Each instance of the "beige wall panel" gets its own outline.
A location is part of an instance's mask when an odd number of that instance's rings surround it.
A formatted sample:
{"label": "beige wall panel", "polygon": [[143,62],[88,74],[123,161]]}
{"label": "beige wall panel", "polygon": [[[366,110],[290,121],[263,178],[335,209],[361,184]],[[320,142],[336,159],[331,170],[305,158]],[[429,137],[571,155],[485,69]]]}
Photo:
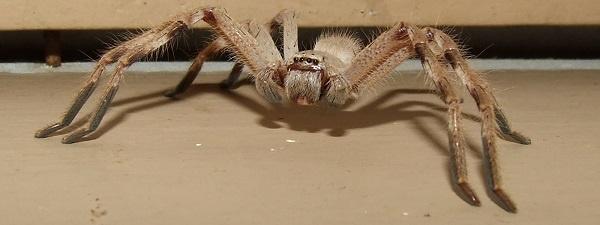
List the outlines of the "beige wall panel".
{"label": "beige wall panel", "polygon": [[292,8],[300,12],[300,25],[305,27],[326,26],[374,26],[389,25],[400,20],[423,25],[439,24],[444,25],[600,25],[600,1],[596,0],[516,0],[508,1],[486,0],[457,0],[451,1],[415,0],[317,0],[273,1],[266,0],[242,1],[223,0],[219,1],[165,0],[132,0],[128,1],[116,0],[55,0],[51,1],[39,0],[20,1],[16,0],[0,0],[0,30],[47,29],[100,29],[148,27],[156,24],[179,12],[195,7],[206,5],[222,6],[226,8],[234,18],[241,19],[253,18],[264,22],[281,9]]}

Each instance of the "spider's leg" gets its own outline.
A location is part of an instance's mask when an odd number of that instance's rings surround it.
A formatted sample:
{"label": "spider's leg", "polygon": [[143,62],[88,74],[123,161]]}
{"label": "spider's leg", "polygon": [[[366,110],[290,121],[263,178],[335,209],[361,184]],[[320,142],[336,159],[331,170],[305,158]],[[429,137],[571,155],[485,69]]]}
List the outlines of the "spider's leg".
{"label": "spider's leg", "polygon": [[193,11],[176,16],[173,21],[168,22],[131,40],[127,41],[105,53],[98,62],[90,76],[80,91],[67,111],[64,113],[59,122],[50,125],[36,132],[35,137],[40,138],[47,137],[53,133],[69,125],[73,120],[97,86],[97,82],[108,64],[113,63],[128,51],[132,46],[149,38],[161,29],[166,28],[169,23],[177,23],[182,25],[186,25],[189,23],[193,23],[202,18],[203,13],[199,11]]}
{"label": "spider's leg", "polygon": [[511,129],[504,114],[500,109],[491,89],[485,81],[478,73],[471,69],[466,61],[462,56],[456,44],[449,36],[438,30],[431,28],[426,28],[423,33],[428,36],[429,42],[437,44],[455,72],[466,86],[469,92],[476,102],[479,110],[482,116],[482,126],[481,130],[484,149],[484,168],[488,175],[488,186],[494,198],[505,210],[515,213],[517,209],[514,203],[502,188],[495,137],[499,133],[501,138],[523,144],[530,144],[530,139],[516,132]]}
{"label": "spider's leg", "polygon": [[[279,27],[283,27],[283,42],[284,60],[287,60],[298,52],[297,28],[297,24],[295,20],[295,12],[291,10],[282,10],[266,25],[267,27],[262,26],[252,21],[242,24],[247,26],[248,31],[256,38],[259,44],[264,50],[266,54],[269,54],[269,58],[282,60],[271,35],[272,34],[279,31]],[[231,88],[239,77],[243,68],[243,64],[236,62],[228,78],[221,83],[221,87],[226,88]],[[271,29],[269,33],[264,31]]]}
{"label": "spider's leg", "polygon": [[454,183],[458,189],[459,194],[468,202],[473,205],[481,204],[468,183],[465,154],[460,113],[460,99],[456,94],[451,85],[450,81],[446,72],[430,49],[420,44],[412,44],[423,42],[419,40],[414,41],[414,30],[411,26],[403,24],[398,24],[382,34],[358,54],[353,61],[351,66],[344,73],[344,77],[348,78],[352,92],[356,93],[367,86],[368,84],[376,81],[391,73],[395,67],[403,61],[416,53],[421,57],[426,72],[435,82],[442,99],[449,105],[448,115],[449,121],[449,139],[451,154],[451,169],[453,173]]}
{"label": "spider's leg", "polygon": [[457,45],[451,37],[439,30],[432,28],[424,28],[423,31],[430,37],[431,43],[437,45],[440,50],[440,54],[445,56],[446,59],[450,64],[470,91],[476,89],[476,86],[481,86],[482,90],[487,92],[486,97],[490,98],[490,101],[493,105],[495,118],[495,122],[498,127],[496,128],[500,138],[509,141],[522,144],[531,144],[531,139],[512,129],[508,120],[486,82],[477,72],[470,68],[470,66],[462,55]]}
{"label": "spider's leg", "polygon": [[513,130],[510,125],[507,118],[499,105],[498,106],[497,100],[493,100],[496,101],[495,110],[496,122],[498,126],[498,131],[500,132],[497,132],[501,138],[507,141],[515,142],[516,143],[528,145],[531,144],[531,139],[528,137],[524,135],[519,132]]}
{"label": "spider's leg", "polygon": [[94,131],[99,125],[111,102],[117,91],[125,69],[138,60],[144,57],[148,54],[158,49],[172,39],[183,29],[188,29],[186,28],[203,17],[203,12],[198,10],[181,14],[169,21],[164,23],[159,26],[148,31],[143,34],[120,45],[117,49],[124,49],[117,61],[117,65],[114,72],[111,77],[107,89],[101,98],[98,105],[94,111],[90,120],[88,127],[75,131],[64,138],[62,143],[73,143],[78,141],[84,136]]}
{"label": "spider's leg", "polygon": [[213,27],[216,33],[226,41],[228,50],[234,53],[237,61],[243,63],[251,72],[255,79],[255,84],[258,92],[269,101],[274,102],[281,102],[282,85],[281,75],[286,72],[284,63],[271,37],[263,26],[254,25],[251,21],[248,26],[249,30],[243,29],[242,25],[233,21],[222,8],[214,8],[209,10],[205,10],[207,16],[204,20]]}
{"label": "spider's leg", "polygon": [[250,69],[253,75],[260,73],[264,69],[271,66],[275,63],[281,62],[281,57],[278,53],[272,39],[269,44],[265,43],[265,39],[260,37],[269,35],[262,27],[250,22],[246,30],[245,25],[236,22],[226,13],[224,9],[218,8],[204,9],[206,16],[204,19],[212,27],[219,37],[223,38],[227,46],[227,50],[235,54],[236,59],[242,63]]}
{"label": "spider's leg", "polygon": [[461,101],[454,88],[445,66],[441,64],[433,51],[427,46],[425,37],[418,29],[410,27],[410,32],[415,48],[417,54],[421,60],[422,65],[426,73],[433,81],[436,87],[438,93],[442,99],[448,106],[448,132],[451,160],[451,167],[453,183],[462,198],[472,205],[479,206],[480,202],[468,183],[468,178],[465,151],[465,142],[462,128],[461,111],[460,105]]}
{"label": "spider's leg", "polygon": [[126,50],[126,48],[122,46],[119,46],[109,51],[101,57],[90,76],[86,81],[82,88],[67,111],[63,114],[59,122],[54,123],[46,127],[39,130],[35,133],[35,138],[44,138],[49,136],[55,132],[67,126],[71,123],[93,92],[97,86],[98,79],[100,78],[107,65],[111,64],[123,54]]}
{"label": "spider's leg", "polygon": [[414,55],[414,51],[407,33],[407,27],[402,23],[394,26],[381,34],[373,41],[356,55],[347,69],[341,71],[339,75],[335,74],[331,75],[325,95],[328,102],[333,105],[341,105],[347,102],[348,100],[357,98],[360,92],[368,87],[372,84],[390,74],[397,65]]}
{"label": "spider's leg", "polygon": [[283,27],[283,33],[278,34],[283,36],[283,50],[284,60],[288,61],[299,51],[298,46],[298,27],[297,22],[295,16],[296,16],[295,11],[286,9],[278,13],[272,20],[270,25],[272,32],[280,32],[279,27]]}
{"label": "spider's leg", "polygon": [[243,70],[244,66],[243,64],[239,62],[235,62],[235,63],[228,77],[219,84],[222,89],[232,89],[238,80]]}
{"label": "spider's leg", "polygon": [[[167,92],[165,96],[172,98],[186,91],[198,75],[205,61],[214,55],[222,51],[228,46],[223,37],[219,37],[208,44],[205,48],[200,51],[193,61],[184,77],[174,89]],[[278,53],[274,43],[270,35],[263,31],[265,30],[252,21],[245,21],[240,24],[242,29],[246,30],[252,34],[257,40],[261,46],[273,46],[268,53],[277,58]],[[233,86],[240,76],[244,66],[240,61],[236,61],[227,79],[221,82],[220,86],[225,89],[229,89]],[[276,17],[272,21],[282,20]],[[270,24],[276,22],[271,22]]]}
{"label": "spider's leg", "polygon": [[[186,91],[191,85],[198,75],[205,61],[222,50],[226,45],[222,38],[217,38],[209,43],[205,48],[201,50],[195,58],[192,63],[189,67],[184,77],[178,84],[175,88],[165,93],[165,96],[172,98],[174,98],[178,95]],[[239,76],[241,72],[241,68],[243,68],[243,64],[236,62],[227,80],[232,80],[232,82],[235,82]]]}
{"label": "spider's leg", "polygon": [[343,77],[347,78],[351,88],[351,93],[356,94],[361,90],[367,87],[371,84],[390,74],[397,65],[409,58],[414,54],[414,50],[408,35],[408,27],[403,23],[394,26],[385,32],[381,34],[373,41],[356,55],[348,69],[343,72]]}

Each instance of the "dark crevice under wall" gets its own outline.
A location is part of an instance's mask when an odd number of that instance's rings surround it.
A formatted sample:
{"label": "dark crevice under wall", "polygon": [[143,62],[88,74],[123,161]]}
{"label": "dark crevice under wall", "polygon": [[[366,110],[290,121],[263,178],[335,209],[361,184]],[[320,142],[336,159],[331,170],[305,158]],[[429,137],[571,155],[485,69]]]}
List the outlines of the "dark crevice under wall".
{"label": "dark crevice under wall", "polygon": [[[510,26],[508,27],[463,27],[441,28],[456,36],[467,48],[470,54],[479,58],[554,58],[571,59],[600,58],[600,26]],[[102,50],[107,48],[107,43],[112,43],[114,38],[132,32],[125,30],[70,30],[61,32],[63,62],[69,62],[90,61],[97,58]],[[42,31],[2,31],[0,35],[0,62],[44,62],[44,40]],[[179,38],[177,42],[178,48],[156,59],[160,61],[167,61],[171,60],[184,61],[189,60],[194,57],[196,51],[202,47],[210,39],[211,34],[208,30],[200,29],[195,29]],[[310,48],[321,32],[335,30],[335,28],[301,28],[299,32],[301,49]],[[377,34],[381,29],[364,27],[366,28],[342,28],[338,30],[349,30],[365,41]],[[227,57],[220,57],[219,60],[227,60]]]}

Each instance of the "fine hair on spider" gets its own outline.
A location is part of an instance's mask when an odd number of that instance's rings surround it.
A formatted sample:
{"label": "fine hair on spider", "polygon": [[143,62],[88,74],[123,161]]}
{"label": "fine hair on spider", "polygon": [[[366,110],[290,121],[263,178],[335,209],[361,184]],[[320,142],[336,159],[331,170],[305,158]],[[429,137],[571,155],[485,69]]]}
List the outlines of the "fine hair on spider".
{"label": "fine hair on spider", "polygon": [[[35,138],[47,138],[70,124],[97,86],[99,80],[109,64],[117,64],[107,82],[107,86],[92,114],[86,127],[72,132],[63,138],[62,143],[75,143],[96,130],[109,107],[129,66],[167,45],[180,33],[202,20],[211,26],[215,34],[215,39],[197,53],[184,78],[166,96],[173,98],[186,91],[197,76],[204,62],[212,56],[226,50],[235,57],[235,64],[228,78],[221,83],[224,88],[231,87],[238,79],[242,69],[247,68],[259,95],[271,102],[304,105],[314,105],[318,103],[335,106],[340,106],[359,97],[363,91],[389,77],[397,66],[407,59],[414,57],[420,59],[425,74],[432,83],[438,96],[448,107],[447,113],[451,179],[457,194],[470,205],[479,206],[480,201],[468,182],[461,108],[461,100],[456,90],[456,83],[461,83],[475,101],[481,116],[481,132],[483,147],[483,167],[486,172],[487,186],[492,199],[507,212],[517,212],[517,207],[502,187],[496,143],[497,138],[521,144],[531,144],[530,139],[512,129],[489,85],[470,65],[454,39],[439,29],[428,27],[422,28],[405,23],[399,23],[384,31],[365,46],[348,33],[323,34],[316,42],[313,49],[300,51],[298,47],[298,30],[295,11],[283,10],[265,25],[251,20],[240,22],[234,21],[223,8],[203,7],[184,12],[153,28],[122,42],[103,54],[71,105],[56,123],[51,124],[36,132]],[[272,34],[281,39],[281,46],[277,46]]]}

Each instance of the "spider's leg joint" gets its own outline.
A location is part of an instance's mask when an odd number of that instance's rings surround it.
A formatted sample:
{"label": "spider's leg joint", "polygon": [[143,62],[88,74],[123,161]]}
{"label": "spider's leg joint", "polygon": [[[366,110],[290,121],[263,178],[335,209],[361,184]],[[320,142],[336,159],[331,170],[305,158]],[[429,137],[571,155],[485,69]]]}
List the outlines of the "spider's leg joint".
{"label": "spider's leg joint", "polygon": [[396,37],[399,41],[400,40],[404,39],[408,37],[408,28],[405,24],[404,22],[401,22],[399,29],[396,32]]}
{"label": "spider's leg joint", "polygon": [[215,7],[208,7],[203,9],[204,17],[201,19],[203,20],[209,24],[212,25],[216,24],[217,20],[214,14]]}
{"label": "spider's leg joint", "polygon": [[428,41],[430,42],[434,41],[434,34],[431,29],[427,28],[426,31],[425,35]]}

